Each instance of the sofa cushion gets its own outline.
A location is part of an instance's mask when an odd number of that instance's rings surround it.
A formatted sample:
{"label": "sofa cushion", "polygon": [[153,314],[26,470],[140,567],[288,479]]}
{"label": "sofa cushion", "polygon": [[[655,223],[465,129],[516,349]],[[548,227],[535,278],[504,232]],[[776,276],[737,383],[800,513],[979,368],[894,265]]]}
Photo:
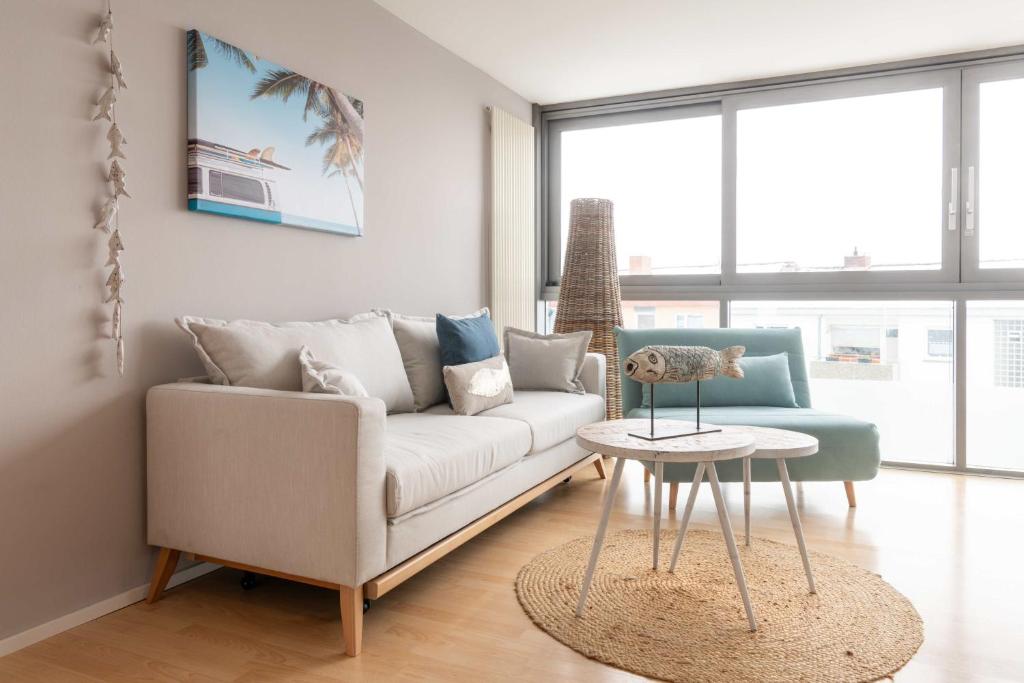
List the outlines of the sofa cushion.
{"label": "sofa cushion", "polygon": [[[788,353],[781,353],[762,356],[744,356],[738,359],[738,364],[745,375],[739,379],[726,376],[720,376],[701,382],[701,407],[718,406],[774,406],[788,408],[798,408],[790,375]],[[696,382],[659,384],[655,394],[656,407],[696,406]],[[644,384],[642,407],[650,407],[650,384]]]}
{"label": "sofa cushion", "polygon": [[[605,405],[602,397],[594,394],[575,394],[547,391],[521,391],[515,390],[513,402],[484,411],[474,418],[505,418],[528,426],[533,445],[528,449],[531,454],[545,450],[575,437],[576,430],[581,426],[603,420],[605,416]],[[431,407],[430,413],[439,414],[452,413],[447,404]]]}
{"label": "sofa cushion", "polygon": [[228,321],[185,316],[175,320],[187,334],[215,384],[295,391],[302,391],[299,353],[301,348],[306,345],[318,360],[332,364],[352,374],[362,383],[369,395],[383,400],[389,412],[405,412],[413,410],[413,395],[390,324],[381,314],[361,314],[347,320],[274,323],[245,320]]}
{"label": "sofa cushion", "polygon": [[[879,435],[874,424],[845,415],[814,409],[756,406],[706,407],[701,410],[702,422],[721,425],[748,425],[786,429],[811,435],[819,439],[819,451],[816,455],[786,460],[792,480],[814,481],[867,480],[877,475],[880,460]],[[751,478],[755,481],[778,481],[775,461],[754,459]],[[665,469],[665,481],[690,481],[693,475],[693,465],[666,464]],[[720,478],[724,481],[742,481],[741,460],[716,463]],[[655,417],[693,421],[695,417],[695,408],[655,408]],[[638,408],[627,413],[629,418],[646,418],[650,409]]]}
{"label": "sofa cushion", "polygon": [[[400,314],[387,310],[380,310],[390,319],[414,397],[416,411],[422,411],[431,406],[445,401],[446,396],[442,371],[440,347],[436,329],[436,316],[425,317]],[[464,319],[489,315],[489,310],[485,307],[471,314],[447,316],[452,319]]]}
{"label": "sofa cushion", "polygon": [[392,415],[388,417],[384,451],[386,467],[386,496],[388,517],[395,517],[416,509],[472,484],[495,472],[516,462],[529,452],[531,444],[531,429],[521,421],[479,416],[462,416],[429,412],[425,413]]}
{"label": "sofa cushion", "polygon": [[529,331],[506,327],[504,331],[505,356],[508,362],[513,384],[517,389],[526,390],[557,391],[582,394],[586,392],[580,377],[593,332],[589,330],[569,333],[544,335]]}
{"label": "sofa cushion", "polygon": [[440,350],[440,358],[442,367],[481,361],[500,354],[500,347],[489,312],[477,317],[463,318],[452,318],[439,313],[436,317],[436,329]]}
{"label": "sofa cushion", "polygon": [[509,403],[513,400],[513,387],[505,359],[501,355],[482,361],[455,366],[443,366],[445,382],[453,412],[460,415],[472,416],[494,407]]}

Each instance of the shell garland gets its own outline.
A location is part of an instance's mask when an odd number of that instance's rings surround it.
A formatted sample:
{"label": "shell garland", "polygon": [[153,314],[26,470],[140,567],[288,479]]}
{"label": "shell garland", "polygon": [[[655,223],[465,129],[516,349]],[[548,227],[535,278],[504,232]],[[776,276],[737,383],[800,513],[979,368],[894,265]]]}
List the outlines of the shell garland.
{"label": "shell garland", "polygon": [[104,266],[112,268],[105,283],[108,292],[103,302],[113,305],[110,338],[115,342],[117,371],[119,376],[124,375],[125,357],[123,330],[123,291],[125,279],[121,257],[124,246],[119,224],[120,209],[119,202],[121,196],[131,198],[126,187],[126,171],[119,161],[127,159],[122,148],[127,142],[118,124],[116,104],[120,91],[127,88],[122,64],[113,50],[113,14],[108,1],[107,12],[100,17],[97,34],[92,44],[103,44],[108,53],[108,72],[109,82],[96,104],[97,109],[92,121],[104,120],[111,122],[106,137],[110,147],[110,152],[106,159],[111,161],[106,181],[110,184],[94,227],[108,234],[108,258]]}

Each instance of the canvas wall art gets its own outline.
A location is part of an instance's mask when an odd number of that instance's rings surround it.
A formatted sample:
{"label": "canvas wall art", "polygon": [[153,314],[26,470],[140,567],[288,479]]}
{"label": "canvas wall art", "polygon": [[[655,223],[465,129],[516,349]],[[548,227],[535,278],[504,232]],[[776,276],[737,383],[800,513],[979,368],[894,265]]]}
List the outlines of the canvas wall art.
{"label": "canvas wall art", "polygon": [[364,173],[363,134],[364,113],[362,101],[201,31],[187,31],[188,135],[188,208],[193,210],[349,235],[363,234]]}

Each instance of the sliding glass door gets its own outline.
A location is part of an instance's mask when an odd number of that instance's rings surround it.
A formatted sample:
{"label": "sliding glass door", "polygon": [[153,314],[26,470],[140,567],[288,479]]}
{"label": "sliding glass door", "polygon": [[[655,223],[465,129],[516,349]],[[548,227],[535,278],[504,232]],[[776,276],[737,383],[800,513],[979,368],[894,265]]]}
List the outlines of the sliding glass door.
{"label": "sliding glass door", "polygon": [[1024,122],[1024,64],[1016,62],[973,67],[964,70],[964,150],[962,186],[963,237],[963,273],[965,282],[1019,280],[1024,274]]}

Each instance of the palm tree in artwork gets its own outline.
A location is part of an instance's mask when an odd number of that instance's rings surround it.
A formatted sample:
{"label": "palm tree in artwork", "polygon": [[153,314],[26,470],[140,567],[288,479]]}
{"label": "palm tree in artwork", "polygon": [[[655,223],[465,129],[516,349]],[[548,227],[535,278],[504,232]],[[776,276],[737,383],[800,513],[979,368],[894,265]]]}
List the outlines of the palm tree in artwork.
{"label": "palm tree in artwork", "polygon": [[356,222],[356,228],[360,227],[349,178],[354,176],[361,190],[363,187],[359,164],[362,154],[361,141],[353,136],[346,124],[339,117],[326,120],[306,138],[306,145],[318,144],[325,147],[322,172],[327,177],[341,176],[345,183],[346,189]]}
{"label": "palm tree in artwork", "polygon": [[305,119],[312,113],[320,117],[323,123],[306,138],[306,145],[319,144],[324,147],[323,174],[329,177],[340,174],[345,182],[354,216],[358,216],[348,179],[354,177],[361,190],[363,186],[361,169],[363,130],[363,106],[361,101],[338,93],[334,89],[287,69],[276,69],[268,72],[255,86],[251,97],[277,97],[286,102],[293,96],[305,98],[303,118]]}
{"label": "palm tree in artwork", "polygon": [[[188,30],[186,43],[187,57],[190,71],[205,67],[209,64],[204,37],[198,30]],[[253,57],[247,52],[229,43],[210,36],[205,37],[213,42],[217,50],[237,64],[252,73],[257,72]]]}

